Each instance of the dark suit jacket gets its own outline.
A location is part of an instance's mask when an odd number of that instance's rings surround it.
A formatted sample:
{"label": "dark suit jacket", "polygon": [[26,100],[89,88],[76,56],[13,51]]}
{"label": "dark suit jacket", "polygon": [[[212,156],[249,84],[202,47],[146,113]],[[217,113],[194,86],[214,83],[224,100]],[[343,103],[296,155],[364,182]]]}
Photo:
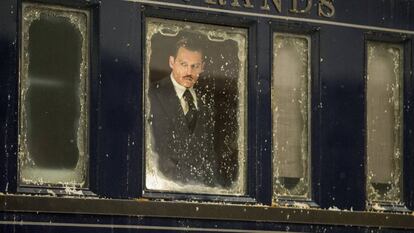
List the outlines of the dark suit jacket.
{"label": "dark suit jacket", "polygon": [[216,186],[216,180],[217,168],[213,142],[214,138],[214,122],[213,111],[202,102],[200,96],[197,94],[198,112],[198,116],[194,132],[190,132],[188,128],[184,113],[181,106],[170,77],[166,77],[150,86],[149,90],[150,110],[150,116],[149,118],[153,136],[152,147],[159,156],[158,167],[159,171],[171,180],[181,182],[187,184],[202,184],[212,186]]}

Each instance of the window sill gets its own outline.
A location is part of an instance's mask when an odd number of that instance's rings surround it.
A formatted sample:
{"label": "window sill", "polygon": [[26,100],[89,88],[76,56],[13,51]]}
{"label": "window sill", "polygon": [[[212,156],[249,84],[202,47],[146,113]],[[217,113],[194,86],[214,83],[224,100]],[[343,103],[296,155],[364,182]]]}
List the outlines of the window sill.
{"label": "window sill", "polygon": [[242,221],[251,221],[306,224],[315,224],[345,226],[345,225],[402,229],[414,229],[414,217],[412,214],[351,211],[316,209],[308,209],[289,207],[246,205],[225,204],[219,203],[204,203],[173,201],[156,201],[145,199],[133,199],[129,200],[117,199],[101,199],[90,197],[80,198],[32,196],[1,194],[0,199],[1,206],[0,211],[7,212],[61,213],[68,214],[114,215],[121,216],[138,216],[199,219],[208,219]]}

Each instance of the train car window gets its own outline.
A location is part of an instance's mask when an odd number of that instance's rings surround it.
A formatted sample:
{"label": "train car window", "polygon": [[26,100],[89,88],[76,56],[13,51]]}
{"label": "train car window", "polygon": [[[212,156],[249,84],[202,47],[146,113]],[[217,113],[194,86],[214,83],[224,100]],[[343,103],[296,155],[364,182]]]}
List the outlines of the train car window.
{"label": "train car window", "polygon": [[145,176],[146,188],[150,190],[203,193],[240,195],[246,193],[246,163],[247,91],[246,85],[247,75],[247,29],[227,27],[152,18],[148,18],[146,24],[146,69],[145,76],[146,122],[145,129],[146,133]]}
{"label": "train car window", "polygon": [[367,198],[369,202],[401,203],[402,199],[402,186],[403,178],[402,174],[403,140],[403,46],[399,44],[369,41],[367,44],[366,93],[366,120],[367,136],[366,140],[367,166]]}
{"label": "train car window", "polygon": [[88,69],[89,65],[88,40],[88,12],[62,7],[53,7],[37,4],[23,4],[22,15],[21,63],[19,121],[19,169],[20,185],[49,186],[70,184],[81,187],[87,186],[88,142]]}
{"label": "train car window", "polygon": [[290,198],[309,199],[311,191],[310,178],[310,116],[309,112],[310,106],[310,85],[311,81],[310,68],[310,37],[306,36],[290,34],[276,33],[273,36],[272,106],[273,138],[273,194],[275,199],[287,197]]}

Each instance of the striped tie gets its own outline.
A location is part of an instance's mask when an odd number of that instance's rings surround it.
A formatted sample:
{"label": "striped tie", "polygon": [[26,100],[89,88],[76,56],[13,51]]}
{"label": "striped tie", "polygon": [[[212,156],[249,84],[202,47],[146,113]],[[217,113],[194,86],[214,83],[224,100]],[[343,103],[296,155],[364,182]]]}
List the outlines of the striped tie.
{"label": "striped tie", "polygon": [[192,95],[188,89],[187,88],[183,95],[184,100],[187,102],[188,110],[185,116],[186,118],[188,127],[191,132],[193,132],[196,124],[197,118],[197,111],[196,107],[194,103],[194,99]]}

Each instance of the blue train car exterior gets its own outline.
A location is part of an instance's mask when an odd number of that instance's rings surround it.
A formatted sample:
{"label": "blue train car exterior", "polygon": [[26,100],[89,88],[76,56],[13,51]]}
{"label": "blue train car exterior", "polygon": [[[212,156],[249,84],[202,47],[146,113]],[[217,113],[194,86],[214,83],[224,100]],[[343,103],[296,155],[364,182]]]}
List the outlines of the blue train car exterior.
{"label": "blue train car exterior", "polygon": [[[414,87],[414,1],[408,0],[138,0],[1,0],[0,7],[0,144],[0,232],[118,232],[248,232],[383,233],[414,232]],[[219,45],[225,60],[217,70],[211,72],[211,77],[229,67],[239,75],[237,81],[222,89],[223,93],[237,86],[237,101],[218,106],[223,111],[237,105],[234,119],[222,114],[238,131],[236,158],[245,162],[237,162],[233,187],[222,180],[222,189],[200,189],[151,186],[148,141],[151,127],[148,123],[148,90],[152,57],[173,45],[160,43],[161,49],[150,43],[175,36],[181,29],[207,35],[212,45]],[[37,35],[49,45],[64,37],[47,40],[48,35],[56,35],[59,30],[47,35],[46,24],[31,27],[35,21],[47,20],[57,17],[56,25],[67,19],[81,39],[81,75],[85,80],[76,95],[81,96],[74,104],[85,105],[87,110],[80,110],[76,141],[80,160],[85,156],[81,181],[69,185],[60,177],[65,168],[44,176],[53,181],[45,182],[39,173],[26,173],[25,160],[35,153],[33,148],[58,148],[48,159],[59,158],[59,145],[52,139],[62,137],[62,133],[51,134],[48,141],[36,140],[35,128],[23,122],[35,113],[34,106],[52,106],[45,89],[40,89],[41,105],[29,101],[37,85],[56,85],[30,79],[35,69],[33,64],[50,69],[46,62],[34,63],[34,49],[27,44]],[[276,113],[274,94],[281,90],[275,86],[278,73],[279,45],[289,44],[289,38],[294,38],[293,50],[304,57],[287,61],[282,68],[306,58],[302,76],[306,75],[306,114],[298,110],[306,130],[306,158],[307,173],[295,182],[306,180],[305,193],[281,195],[278,189],[280,180],[275,179],[283,169],[277,170],[276,162],[282,152],[277,146]],[[382,87],[370,85],[374,74],[386,73],[387,61],[391,61],[391,72],[399,80],[388,88],[393,95],[390,100],[392,122],[385,125],[371,126],[371,111],[378,103],[369,99]],[[392,171],[383,176],[391,182],[383,184],[377,176],[370,174],[387,169],[387,157],[379,157],[374,165],[369,159],[384,148],[371,153],[379,145],[369,134],[390,127],[394,151],[391,157]],[[56,129],[51,120],[40,126],[47,132]],[[392,56],[377,63],[377,53]],[[66,66],[62,64],[53,74],[66,73]],[[216,94],[216,101],[227,101],[227,97]],[[41,159],[32,165],[42,168]],[[38,58],[43,59],[47,51],[41,51]],[[228,133],[223,136],[225,142],[233,134]],[[150,30],[157,25],[159,35]],[[223,46],[225,38],[232,42]],[[69,47],[71,39],[62,45]],[[221,149],[220,141],[214,145]],[[383,137],[384,142],[391,140]]]}

